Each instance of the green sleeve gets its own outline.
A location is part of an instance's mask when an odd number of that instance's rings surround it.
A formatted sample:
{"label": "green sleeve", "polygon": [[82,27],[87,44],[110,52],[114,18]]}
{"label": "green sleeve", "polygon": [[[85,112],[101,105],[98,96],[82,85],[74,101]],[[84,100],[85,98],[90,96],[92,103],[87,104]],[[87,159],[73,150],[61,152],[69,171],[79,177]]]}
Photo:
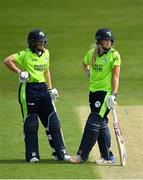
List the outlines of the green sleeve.
{"label": "green sleeve", "polygon": [[26,51],[20,51],[20,52],[13,54],[13,55],[15,59],[16,64],[21,68],[24,68],[24,58]]}
{"label": "green sleeve", "polygon": [[121,59],[119,54],[116,50],[113,55],[113,59],[112,68],[114,68],[114,66],[121,66]]}
{"label": "green sleeve", "polygon": [[93,52],[93,50],[91,48],[87,53],[84,58],[84,63],[87,65],[91,64],[90,63]]}
{"label": "green sleeve", "polygon": [[47,62],[48,66],[47,66],[49,69],[50,65],[50,55],[48,50],[46,50],[47,52],[48,61]]}

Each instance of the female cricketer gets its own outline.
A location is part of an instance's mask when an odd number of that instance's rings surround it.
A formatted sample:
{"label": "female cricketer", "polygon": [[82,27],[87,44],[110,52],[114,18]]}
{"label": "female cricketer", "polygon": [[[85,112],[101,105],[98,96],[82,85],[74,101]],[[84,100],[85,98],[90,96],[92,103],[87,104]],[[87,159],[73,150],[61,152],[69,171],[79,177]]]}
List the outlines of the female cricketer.
{"label": "female cricketer", "polygon": [[108,126],[107,124],[108,120],[107,116],[111,108],[114,108],[116,104],[115,98],[117,94],[119,82],[120,66],[121,62],[119,53],[115,50],[112,46],[114,42],[114,38],[112,33],[110,29],[106,28],[102,28],[97,31],[95,36],[96,42],[96,47],[89,50],[84,58],[83,64],[83,68],[86,74],[90,77],[90,81],[89,103],[91,111],[87,120],[86,123],[83,135],[76,158],[79,163],[88,160],[89,154],[98,139],[98,141],[101,157],[99,160],[96,160],[96,163],[101,164],[110,163],[110,164],[115,162],[115,158],[111,150],[111,138]]}
{"label": "female cricketer", "polygon": [[29,31],[28,38],[28,43],[29,47],[28,48],[17,53],[11,55],[6,58],[4,62],[7,67],[19,76],[19,79],[21,83],[19,90],[19,101],[21,108],[23,118],[24,126],[25,151],[26,162],[38,162],[40,157],[39,155],[38,140],[38,129],[39,125],[38,118],[39,117],[43,125],[46,129],[46,133],[50,144],[53,150],[53,154],[57,160],[64,160],[72,162],[73,158],[67,154],[62,135],[61,131],[60,122],[57,116],[56,112],[52,103],[52,101],[58,99],[58,92],[56,89],[52,89],[51,77],[49,67],[49,52],[46,48],[47,38],[43,31],[39,29]]}

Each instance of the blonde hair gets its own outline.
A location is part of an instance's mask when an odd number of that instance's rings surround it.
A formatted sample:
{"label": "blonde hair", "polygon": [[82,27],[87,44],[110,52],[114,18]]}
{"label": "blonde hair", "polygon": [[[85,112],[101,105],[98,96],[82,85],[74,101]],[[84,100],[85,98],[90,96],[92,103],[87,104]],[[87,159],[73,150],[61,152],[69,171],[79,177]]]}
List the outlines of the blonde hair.
{"label": "blonde hair", "polygon": [[98,55],[98,51],[97,44],[94,48],[93,54],[91,58],[91,63],[90,61],[91,65],[92,66],[95,64],[97,53]]}

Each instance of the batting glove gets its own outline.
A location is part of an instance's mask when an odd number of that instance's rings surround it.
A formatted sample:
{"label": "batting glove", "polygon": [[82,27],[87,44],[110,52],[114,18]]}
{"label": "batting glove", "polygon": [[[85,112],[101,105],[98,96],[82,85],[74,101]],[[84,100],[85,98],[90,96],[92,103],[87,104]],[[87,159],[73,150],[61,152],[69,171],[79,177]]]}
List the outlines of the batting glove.
{"label": "batting glove", "polygon": [[22,70],[19,74],[19,80],[21,83],[25,82],[29,80],[29,73],[27,71],[23,71],[22,73]]}
{"label": "batting glove", "polygon": [[55,101],[59,98],[59,94],[57,89],[55,88],[51,89],[49,89],[49,92],[52,100]]}
{"label": "batting glove", "polygon": [[111,109],[116,108],[114,107],[118,104],[117,103],[115,100],[116,97],[114,95],[110,95],[107,99],[107,105],[108,109],[109,109],[113,108]]}

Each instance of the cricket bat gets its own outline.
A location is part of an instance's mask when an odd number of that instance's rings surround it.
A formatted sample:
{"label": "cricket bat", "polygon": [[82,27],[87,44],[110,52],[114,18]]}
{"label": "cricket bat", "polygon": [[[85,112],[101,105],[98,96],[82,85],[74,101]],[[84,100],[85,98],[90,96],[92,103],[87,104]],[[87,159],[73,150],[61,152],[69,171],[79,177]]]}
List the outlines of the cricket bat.
{"label": "cricket bat", "polygon": [[[57,113],[57,111],[55,103],[53,99],[52,100],[52,104],[56,113]],[[64,144],[65,142],[63,134],[62,128],[59,129],[61,129],[61,133],[63,138]]]}
{"label": "cricket bat", "polygon": [[116,138],[119,152],[120,160],[120,162],[121,166],[127,165],[126,164],[126,153],[125,146],[121,130],[119,124],[117,116],[116,110],[114,107],[112,110],[114,122],[113,124]]}

